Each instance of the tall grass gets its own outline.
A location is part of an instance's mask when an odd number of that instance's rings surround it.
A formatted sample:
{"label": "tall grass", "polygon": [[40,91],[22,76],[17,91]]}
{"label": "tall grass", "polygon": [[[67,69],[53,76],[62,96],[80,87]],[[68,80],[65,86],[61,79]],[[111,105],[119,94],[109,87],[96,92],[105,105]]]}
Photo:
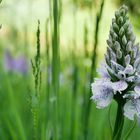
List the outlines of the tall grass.
{"label": "tall grass", "polygon": [[74,60],[78,59],[76,57],[76,53],[75,53],[77,49],[76,36],[77,32],[76,27],[77,29],[77,22],[76,18],[77,6],[77,0],[73,0],[73,4],[74,3],[76,4],[76,8],[73,11],[73,17],[74,21],[73,22],[74,26],[73,31],[73,38],[72,42],[73,46],[72,54],[73,69],[72,77],[73,81],[72,90],[71,108],[71,128],[70,139],[73,140],[77,139],[76,136],[76,113],[77,115],[76,111],[76,107],[77,95],[78,79],[78,69],[77,62]]}
{"label": "tall grass", "polygon": [[[12,88],[13,82],[10,80],[9,80],[8,76],[4,71],[3,74],[5,76],[3,88],[4,86],[6,90],[5,89],[5,93],[9,93],[7,94],[8,96],[8,101],[10,104],[9,108],[10,107],[8,110],[10,111],[8,112],[2,116],[4,122],[5,122],[8,129],[8,132],[11,138],[17,140],[20,138],[21,140],[25,140],[27,139],[25,134],[25,130],[23,124],[20,114],[18,111],[17,107],[16,109],[17,103],[14,99],[15,98],[14,95],[14,90]],[[4,115],[8,115],[9,120],[8,118],[7,120],[7,117]],[[15,131],[12,130],[15,130],[16,128],[17,132],[16,134]],[[11,119],[14,118],[14,120]],[[8,139],[8,138],[9,137],[5,138]]]}
{"label": "tall grass", "polygon": [[59,45],[59,15],[58,0],[53,0],[53,26],[52,43],[52,91],[51,95],[54,100],[53,103],[53,115],[52,113],[53,119],[53,139],[56,140],[58,139],[58,105],[59,89],[59,78],[60,62]]}
{"label": "tall grass", "polygon": [[[49,16],[45,22],[45,30],[41,30],[41,36],[40,33],[40,29],[42,29],[43,22],[38,23],[36,34],[36,45],[32,47],[35,54],[35,56],[32,60],[31,71],[26,75],[19,74],[11,72],[6,72],[3,68],[3,60],[0,58],[0,100],[1,104],[0,109],[0,140],[110,140],[109,128],[106,116],[107,116],[106,110],[104,111],[97,111],[91,105],[90,96],[91,98],[90,84],[97,73],[95,71],[97,63],[100,32],[104,4],[104,0],[101,0],[100,6],[98,7],[99,13],[95,14],[96,20],[95,25],[91,26],[96,29],[93,34],[90,24],[94,16],[91,12],[95,12],[94,5],[90,7],[89,11],[79,6],[81,0],[72,0],[70,1],[74,9],[70,6],[68,10],[64,7],[70,4],[62,0],[49,0]],[[27,59],[32,57],[32,54],[28,52],[27,45],[29,48],[31,44],[29,30],[24,29],[25,33],[23,43],[27,50],[25,50],[27,54]],[[13,31],[18,29],[12,27],[12,40],[16,47],[14,55],[18,52],[18,45],[21,45],[21,38],[16,36]],[[72,29],[71,38],[65,38],[69,40],[69,44],[65,44],[64,30],[65,28],[68,35],[67,28]],[[85,16],[83,12],[90,15],[89,18],[90,23],[87,21],[83,21],[84,23],[80,29],[80,35],[79,32],[79,25],[81,25],[81,17]],[[138,140],[139,132],[139,125],[135,129],[135,133],[132,133],[132,139]],[[70,13],[68,18],[70,25],[64,24],[64,15],[70,11],[74,13]],[[115,114],[112,109],[110,118],[114,120]],[[124,139],[128,138],[130,132],[133,126],[131,127]],[[130,127],[131,122],[124,120],[127,122],[125,127]],[[91,43],[90,36],[95,41]],[[83,1],[88,3],[88,0]],[[0,40],[0,45],[3,45]],[[24,26],[28,28],[28,25]]]}
{"label": "tall grass", "polygon": [[[88,104],[86,104],[88,99],[87,96],[87,87],[88,81],[87,83],[88,76],[88,72],[89,72],[87,67],[85,64],[84,73],[85,80],[84,78],[85,83],[84,81],[83,94],[83,108],[85,108],[85,109],[83,109],[82,113],[85,114],[86,114],[86,106]],[[86,23],[85,22],[84,29],[84,35],[83,39],[84,43],[83,41],[84,47],[84,55],[86,62],[89,58],[88,45],[88,28]],[[84,124],[83,127],[83,133],[84,135],[82,136],[87,137],[85,133],[86,133],[86,128],[87,130],[86,125],[87,124]],[[84,123],[86,123],[86,119],[84,118],[87,116],[83,115],[82,120]]]}
{"label": "tall grass", "polygon": [[[90,83],[92,83],[94,76],[95,78],[96,72],[96,67],[97,53],[98,39],[99,27],[102,16],[104,3],[104,0],[102,0],[101,3],[99,13],[97,13],[96,20],[95,30],[94,39],[94,47],[93,45],[94,49],[93,47],[92,58],[91,57],[92,61],[91,68],[90,77]],[[85,135],[84,133],[85,137],[85,140],[88,138],[88,127],[90,112],[91,104],[90,100],[87,100],[87,103],[85,109],[86,109],[85,116],[85,122],[84,120],[85,126],[85,133],[84,131]],[[90,99],[91,95],[91,89],[88,94],[88,98],[86,99]]]}
{"label": "tall grass", "polygon": [[39,110],[40,96],[41,80],[41,75],[40,64],[41,62],[40,57],[41,59],[40,52],[40,21],[38,21],[38,27],[36,35],[37,36],[37,40],[36,55],[34,59],[34,63],[33,61],[31,61],[32,65],[34,80],[35,89],[31,96],[31,110],[33,118],[33,136],[34,140],[38,140],[40,138],[39,135]]}

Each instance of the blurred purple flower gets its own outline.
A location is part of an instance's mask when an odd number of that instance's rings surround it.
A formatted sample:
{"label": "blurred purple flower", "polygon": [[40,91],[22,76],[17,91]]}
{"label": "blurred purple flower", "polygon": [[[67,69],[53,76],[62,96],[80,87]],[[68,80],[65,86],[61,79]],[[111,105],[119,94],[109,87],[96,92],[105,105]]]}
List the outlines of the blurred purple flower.
{"label": "blurred purple flower", "polygon": [[9,51],[6,51],[4,55],[4,67],[6,71],[12,71],[14,67],[14,61]]}
{"label": "blurred purple flower", "polygon": [[20,56],[16,58],[13,58],[10,52],[8,51],[6,51],[4,57],[4,67],[6,71],[11,72],[18,72],[22,74],[27,74],[28,72],[29,67],[28,69],[28,63],[26,58],[24,57],[26,56]]}

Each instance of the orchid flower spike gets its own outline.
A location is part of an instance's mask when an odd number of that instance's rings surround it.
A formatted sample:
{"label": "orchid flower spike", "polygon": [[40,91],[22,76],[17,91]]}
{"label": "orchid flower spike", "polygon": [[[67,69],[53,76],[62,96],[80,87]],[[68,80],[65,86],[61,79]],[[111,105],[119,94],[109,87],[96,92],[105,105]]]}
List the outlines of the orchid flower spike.
{"label": "orchid flower spike", "polygon": [[130,120],[134,120],[134,116],[140,117],[140,57],[139,44],[135,42],[135,36],[133,32],[132,27],[129,20],[128,13],[128,9],[127,7],[123,5],[119,10],[115,12],[115,16],[112,20],[112,24],[110,28],[109,37],[107,41],[108,46],[107,48],[107,52],[105,55],[105,59],[103,63],[101,65],[98,70],[100,77],[101,78],[96,78],[92,84],[91,85],[93,94],[91,98],[97,104],[97,108],[101,109],[109,105],[113,99],[119,103],[123,104],[124,115]]}

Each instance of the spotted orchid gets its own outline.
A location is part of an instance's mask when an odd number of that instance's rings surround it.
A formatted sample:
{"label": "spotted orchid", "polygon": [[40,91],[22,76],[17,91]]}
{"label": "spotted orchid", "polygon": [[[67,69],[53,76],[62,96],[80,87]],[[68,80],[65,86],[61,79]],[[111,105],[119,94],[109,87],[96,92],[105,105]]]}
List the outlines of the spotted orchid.
{"label": "spotted orchid", "polygon": [[139,44],[135,42],[135,36],[133,32],[132,27],[129,20],[128,13],[128,9],[127,7],[123,5],[119,10],[115,12],[115,18],[112,19],[112,24],[110,28],[109,37],[107,41],[107,53],[105,54],[105,58],[104,62],[102,62],[100,67],[97,70],[100,76],[100,78],[96,78],[92,84],[91,85],[93,94],[91,98],[97,105],[97,108],[101,109],[108,106],[112,101],[114,99],[118,103],[122,103],[123,105],[123,113],[128,119],[133,120],[134,120],[134,116],[140,117],[140,57]]}

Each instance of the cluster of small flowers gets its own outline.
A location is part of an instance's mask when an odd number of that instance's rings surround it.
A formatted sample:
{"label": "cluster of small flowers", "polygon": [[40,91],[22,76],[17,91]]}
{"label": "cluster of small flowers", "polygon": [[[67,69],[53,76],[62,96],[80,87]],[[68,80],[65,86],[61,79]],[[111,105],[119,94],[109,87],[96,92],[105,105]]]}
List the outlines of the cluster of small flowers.
{"label": "cluster of small flowers", "polygon": [[98,70],[99,75],[100,74],[101,78],[97,79],[97,77],[94,82],[91,86],[92,86],[92,92],[93,94],[91,98],[92,99],[96,102],[97,106],[97,108],[103,108],[109,105],[114,98],[117,102],[124,102],[124,115],[131,120],[135,120],[134,119],[135,114],[136,116],[140,117],[140,57],[139,44],[135,44],[135,36],[133,32],[132,27],[129,20],[128,13],[128,9],[127,7],[123,5],[119,10],[115,12],[115,18],[112,19],[112,24],[110,28],[109,38],[107,41],[108,46],[107,49],[107,53],[105,56],[105,60],[101,65]]}

